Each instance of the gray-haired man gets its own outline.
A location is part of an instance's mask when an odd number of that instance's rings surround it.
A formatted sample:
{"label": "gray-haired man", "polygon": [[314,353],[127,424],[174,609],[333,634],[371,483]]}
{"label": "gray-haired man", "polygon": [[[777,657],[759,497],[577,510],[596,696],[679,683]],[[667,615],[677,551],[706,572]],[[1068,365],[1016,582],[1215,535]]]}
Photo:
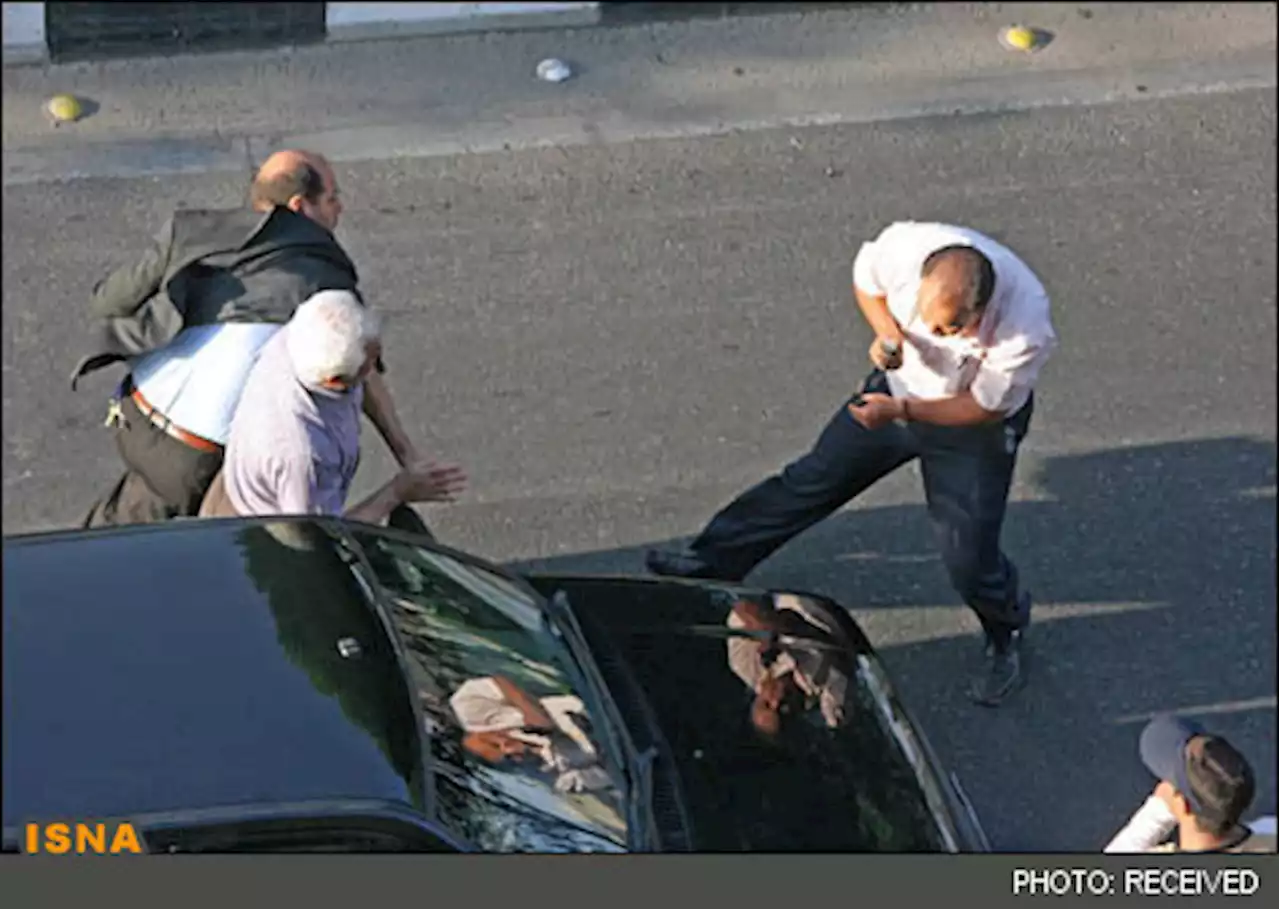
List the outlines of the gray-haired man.
{"label": "gray-haired man", "polygon": [[411,464],[364,501],[347,509],[346,499],[357,468],[364,381],[380,356],[380,335],[377,317],[349,291],[326,291],[316,294],[299,307],[292,320],[263,347],[250,374],[232,420],[224,464],[199,512],[204,517],[301,514],[338,515],[370,524],[384,523],[397,508],[410,503],[450,500],[466,483],[462,471],[454,466]]}

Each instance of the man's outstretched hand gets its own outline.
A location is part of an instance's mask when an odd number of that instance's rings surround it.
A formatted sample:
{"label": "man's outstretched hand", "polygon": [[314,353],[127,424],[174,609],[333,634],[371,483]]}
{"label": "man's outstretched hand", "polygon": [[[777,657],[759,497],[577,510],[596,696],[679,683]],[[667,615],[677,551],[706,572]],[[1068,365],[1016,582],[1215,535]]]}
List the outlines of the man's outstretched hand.
{"label": "man's outstretched hand", "polygon": [[406,467],[397,477],[397,491],[402,501],[408,503],[439,502],[451,502],[465,489],[467,478],[462,468],[456,465],[446,465],[423,461],[419,461]]}

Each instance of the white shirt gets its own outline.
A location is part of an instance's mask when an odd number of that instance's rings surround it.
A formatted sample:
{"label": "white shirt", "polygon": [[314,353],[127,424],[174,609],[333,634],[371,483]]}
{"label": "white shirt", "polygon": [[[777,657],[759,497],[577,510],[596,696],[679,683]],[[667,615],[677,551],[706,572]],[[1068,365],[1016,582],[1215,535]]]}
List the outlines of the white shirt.
{"label": "white shirt", "polygon": [[610,788],[613,782],[598,762],[594,746],[575,721],[574,715],[585,715],[585,707],[580,699],[572,695],[552,696],[539,699],[539,703],[555,723],[559,735],[547,735],[524,730],[525,718],[519,708],[510,702],[496,682],[489,677],[466,680],[451,696],[450,704],[463,729],[468,732],[503,732],[533,747],[543,763],[543,770],[554,775],[556,790],[563,792],[585,792]]}
{"label": "white shirt", "polygon": [[1167,840],[1177,826],[1176,818],[1160,798],[1153,794],[1148,796],[1140,807],[1123,827],[1103,849],[1103,853],[1116,854],[1133,854],[1146,852]]}
{"label": "white shirt", "polygon": [[231,422],[249,374],[262,347],[283,326],[263,323],[221,323],[184,329],[166,346],[140,357],[132,367],[133,383],[149,404],[178,427],[197,436],[226,446],[229,438]]}
{"label": "white shirt", "polygon": [[[902,367],[886,373],[894,397],[936,400],[969,391],[984,409],[1012,414],[1026,402],[1044,364],[1058,344],[1046,291],[1036,275],[1013,252],[977,231],[945,224],[903,221],[892,224],[858,251],[852,267],[854,287],[869,295],[886,298],[889,310],[906,334]],[[934,336],[918,317],[917,300],[923,263],[932,252],[950,245],[972,246],[990,258],[995,272],[995,289],[974,338]]]}
{"label": "white shirt", "polygon": [[[1155,851],[1171,837],[1177,827],[1176,817],[1159,797],[1152,793],[1147,798],[1126,824],[1104,848],[1103,852],[1111,854],[1134,854]],[[1276,816],[1263,816],[1245,824],[1253,834],[1261,836],[1276,836]]]}

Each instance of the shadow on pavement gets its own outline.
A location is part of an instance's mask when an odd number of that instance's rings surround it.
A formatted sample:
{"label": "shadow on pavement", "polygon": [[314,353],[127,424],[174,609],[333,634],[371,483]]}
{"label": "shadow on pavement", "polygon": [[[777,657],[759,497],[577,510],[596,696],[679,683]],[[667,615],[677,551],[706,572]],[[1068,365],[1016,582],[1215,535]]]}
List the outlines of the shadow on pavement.
{"label": "shadow on pavement", "polygon": [[[1011,502],[1005,542],[1037,599],[1037,614],[1030,636],[1030,684],[1014,701],[998,712],[970,707],[958,683],[979,658],[976,625],[963,609],[965,633],[924,626],[911,607],[957,603],[936,557],[923,505],[842,511],[789,543],[747,580],[753,585],[814,590],[834,596],[873,627],[886,620],[907,628],[907,642],[876,640],[905,697],[941,751],[962,775],[998,849],[1018,851],[1098,851],[1153,785],[1137,759],[1137,737],[1147,714],[1170,709],[1197,716],[1242,746],[1259,773],[1259,791],[1251,815],[1275,813],[1277,579],[1276,445],[1246,438],[1222,438],[1117,449],[1046,459],[1035,477],[1046,500]],[[518,563],[519,570],[602,573],[642,571],[645,547]],[[677,546],[683,539],[651,543]]]}

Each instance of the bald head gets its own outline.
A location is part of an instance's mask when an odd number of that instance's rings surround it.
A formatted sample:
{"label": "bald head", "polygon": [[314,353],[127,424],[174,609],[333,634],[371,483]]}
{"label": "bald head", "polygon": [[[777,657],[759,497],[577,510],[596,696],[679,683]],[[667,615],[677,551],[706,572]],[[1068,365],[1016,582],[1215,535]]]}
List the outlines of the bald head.
{"label": "bald head", "polygon": [[304,164],[308,164],[314,167],[326,163],[321,155],[299,149],[284,149],[273,153],[259,166],[258,173],[259,178],[272,178],[295,169]]}
{"label": "bald head", "polygon": [[282,206],[310,218],[331,231],[335,229],[342,209],[339,199],[336,178],[330,165],[323,156],[303,150],[287,149],[273,153],[259,168],[251,187],[250,200],[254,210],[266,212],[278,206]]}
{"label": "bald head", "polygon": [[923,265],[917,301],[920,318],[934,334],[946,336],[975,331],[982,312],[990,300],[994,287],[994,269],[989,259],[975,248],[967,246],[952,246],[937,250],[928,257]]}

